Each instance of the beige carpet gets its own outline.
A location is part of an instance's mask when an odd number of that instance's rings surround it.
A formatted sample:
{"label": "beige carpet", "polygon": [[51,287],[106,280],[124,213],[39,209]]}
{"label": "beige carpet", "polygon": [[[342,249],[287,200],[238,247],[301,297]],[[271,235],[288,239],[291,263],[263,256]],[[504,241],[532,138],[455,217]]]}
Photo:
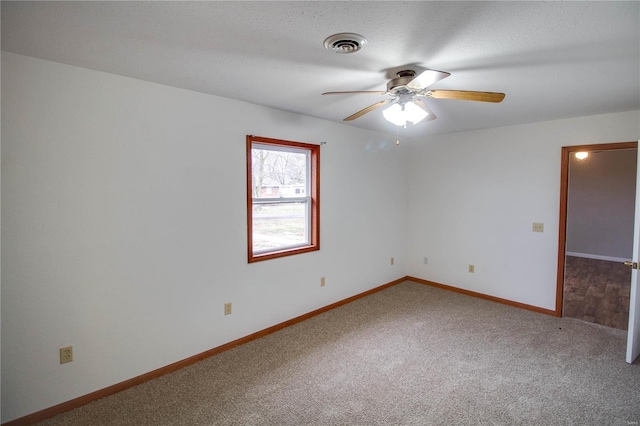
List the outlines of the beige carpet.
{"label": "beige carpet", "polygon": [[43,422],[47,425],[490,425],[637,425],[640,421],[640,363],[625,364],[625,332],[568,318],[556,318],[453,293],[410,282],[405,282],[173,373]]}

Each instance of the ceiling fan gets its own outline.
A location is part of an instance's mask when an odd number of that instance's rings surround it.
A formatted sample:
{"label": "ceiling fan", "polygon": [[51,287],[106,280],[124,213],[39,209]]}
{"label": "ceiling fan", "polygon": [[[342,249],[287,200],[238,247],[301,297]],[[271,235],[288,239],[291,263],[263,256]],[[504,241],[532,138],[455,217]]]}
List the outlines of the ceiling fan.
{"label": "ceiling fan", "polygon": [[434,70],[426,70],[416,76],[415,70],[403,70],[396,73],[397,77],[387,82],[387,91],[354,91],[326,92],[321,95],[367,94],[389,95],[393,98],[383,100],[369,106],[343,119],[343,121],[352,121],[380,107],[391,104],[391,106],[383,111],[384,118],[398,126],[404,126],[408,120],[415,124],[425,119],[429,121],[436,118],[422,98],[467,100],[497,103],[503,101],[505,93],[455,90],[427,90],[429,86],[449,76],[451,73]]}

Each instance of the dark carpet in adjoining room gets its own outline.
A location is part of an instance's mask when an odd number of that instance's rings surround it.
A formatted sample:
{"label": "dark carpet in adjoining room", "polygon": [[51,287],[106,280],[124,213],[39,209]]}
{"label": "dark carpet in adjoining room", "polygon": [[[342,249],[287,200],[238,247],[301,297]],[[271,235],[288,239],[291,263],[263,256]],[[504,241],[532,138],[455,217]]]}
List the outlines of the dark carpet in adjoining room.
{"label": "dark carpet in adjoining room", "polygon": [[563,315],[606,326],[624,330],[628,328],[631,269],[621,262],[617,262],[584,258],[572,256],[567,256],[565,266],[564,299]]}

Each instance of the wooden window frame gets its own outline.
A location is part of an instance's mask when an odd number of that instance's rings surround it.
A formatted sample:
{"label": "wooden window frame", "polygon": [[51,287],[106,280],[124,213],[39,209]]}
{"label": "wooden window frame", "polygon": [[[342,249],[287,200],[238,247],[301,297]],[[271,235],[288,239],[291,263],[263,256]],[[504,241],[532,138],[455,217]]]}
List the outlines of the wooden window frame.
{"label": "wooden window frame", "polygon": [[[319,145],[275,139],[250,135],[246,135],[246,162],[247,184],[247,210],[248,262],[251,263],[320,250],[319,236],[320,230],[320,149]],[[284,148],[295,148],[308,150],[310,154],[310,204],[308,221],[310,226],[309,244],[297,247],[273,250],[254,254],[253,247],[253,206],[252,149],[254,143]]]}

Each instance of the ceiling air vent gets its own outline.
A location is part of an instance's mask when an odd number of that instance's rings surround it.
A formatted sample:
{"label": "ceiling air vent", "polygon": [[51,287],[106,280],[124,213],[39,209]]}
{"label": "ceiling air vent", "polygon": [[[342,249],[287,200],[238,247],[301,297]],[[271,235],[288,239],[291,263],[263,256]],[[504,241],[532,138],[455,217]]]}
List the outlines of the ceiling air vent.
{"label": "ceiling air vent", "polygon": [[354,53],[361,49],[368,41],[361,35],[353,33],[338,33],[340,34],[335,34],[327,38],[324,42],[324,46],[329,50],[342,54]]}

